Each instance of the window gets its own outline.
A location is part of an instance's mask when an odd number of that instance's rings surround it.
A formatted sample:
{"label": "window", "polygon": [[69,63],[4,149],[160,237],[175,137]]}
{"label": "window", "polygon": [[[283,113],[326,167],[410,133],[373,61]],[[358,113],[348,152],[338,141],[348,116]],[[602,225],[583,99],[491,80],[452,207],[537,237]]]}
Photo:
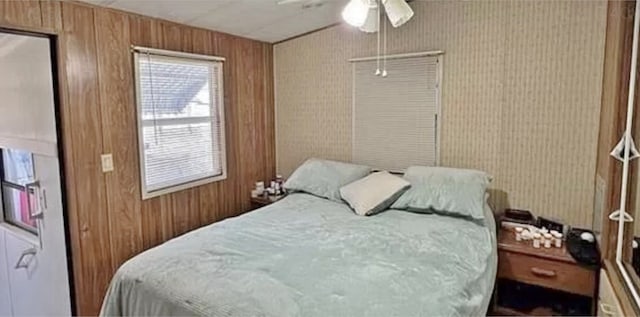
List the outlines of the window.
{"label": "window", "polygon": [[29,205],[38,203],[34,197],[33,189],[27,186],[31,182],[34,180],[34,171],[33,156],[30,152],[8,149],[0,150],[2,158],[0,165],[0,178],[2,205],[2,214],[5,222],[12,224],[35,234],[37,230],[36,220],[31,217]]}
{"label": "window", "polygon": [[438,118],[440,110],[440,90],[439,86],[441,70],[440,56],[427,55],[410,57],[390,56],[386,63],[387,77],[374,75],[377,65],[375,59],[368,58],[353,60],[353,137],[352,161],[386,170],[401,171],[412,165],[422,165],[433,166],[438,164]]}
{"label": "window", "polygon": [[134,57],[137,98],[138,123],[142,192],[143,199],[196,186],[226,178],[226,158],[225,151],[222,58],[141,48],[135,48]]}

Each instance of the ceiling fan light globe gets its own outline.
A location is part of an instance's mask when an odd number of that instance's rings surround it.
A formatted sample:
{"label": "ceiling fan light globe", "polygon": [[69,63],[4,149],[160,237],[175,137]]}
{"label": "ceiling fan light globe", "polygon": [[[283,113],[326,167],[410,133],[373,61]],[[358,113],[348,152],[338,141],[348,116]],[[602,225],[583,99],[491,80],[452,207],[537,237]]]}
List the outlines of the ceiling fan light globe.
{"label": "ceiling fan light globe", "polygon": [[364,23],[359,29],[364,32],[370,33],[374,33],[378,31],[379,29],[379,25],[378,8],[376,7],[371,7],[368,9],[368,13]]}
{"label": "ceiling fan light globe", "polygon": [[382,0],[388,18],[392,26],[397,28],[402,25],[408,21],[413,17],[414,13],[410,6],[406,2],[405,0]]}
{"label": "ceiling fan light globe", "polygon": [[349,24],[355,27],[362,27],[365,23],[369,9],[368,0],[350,0],[343,10],[342,15],[343,20]]}
{"label": "ceiling fan light globe", "polygon": [[363,0],[364,3],[370,8],[377,8],[378,6],[378,1],[376,0]]}

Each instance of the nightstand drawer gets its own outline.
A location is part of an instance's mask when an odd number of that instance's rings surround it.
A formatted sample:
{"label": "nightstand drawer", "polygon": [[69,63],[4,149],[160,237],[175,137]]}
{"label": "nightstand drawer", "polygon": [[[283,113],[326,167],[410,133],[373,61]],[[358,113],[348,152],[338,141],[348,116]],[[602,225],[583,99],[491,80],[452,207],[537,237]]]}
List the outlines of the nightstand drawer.
{"label": "nightstand drawer", "polygon": [[593,296],[595,292],[594,288],[596,284],[595,280],[596,276],[595,272],[570,263],[548,260],[514,252],[500,251],[499,258],[498,277],[514,280],[521,282],[587,296]]}

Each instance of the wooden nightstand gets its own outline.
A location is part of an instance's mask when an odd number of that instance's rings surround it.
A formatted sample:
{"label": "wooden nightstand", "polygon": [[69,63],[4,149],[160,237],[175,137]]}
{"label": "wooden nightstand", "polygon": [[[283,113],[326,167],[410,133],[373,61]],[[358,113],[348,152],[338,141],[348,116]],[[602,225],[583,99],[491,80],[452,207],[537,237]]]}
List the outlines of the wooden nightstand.
{"label": "wooden nightstand", "polygon": [[264,196],[252,197],[251,200],[252,209],[255,209],[263,207],[275,202],[285,197],[286,197],[286,193],[285,195],[271,196]]}
{"label": "wooden nightstand", "polygon": [[[586,303],[582,307],[587,306],[592,314],[595,306],[594,300],[596,293],[597,270],[586,268],[578,264],[568,252],[565,247],[559,248],[533,248],[530,241],[516,241],[514,233],[505,229],[501,229],[498,236],[498,278],[495,297],[495,305],[493,311],[494,315],[533,315],[538,314],[547,315],[554,314],[553,306],[562,305],[563,301],[576,301],[580,303]],[[529,292],[537,292],[538,295],[530,296],[522,296],[523,302],[548,296],[549,302],[540,299],[541,306],[523,311],[502,306],[500,295],[501,290],[509,296],[518,299],[508,287],[519,289],[517,285],[522,285],[522,288],[530,288]],[[573,305],[573,303],[563,303],[567,305]]]}

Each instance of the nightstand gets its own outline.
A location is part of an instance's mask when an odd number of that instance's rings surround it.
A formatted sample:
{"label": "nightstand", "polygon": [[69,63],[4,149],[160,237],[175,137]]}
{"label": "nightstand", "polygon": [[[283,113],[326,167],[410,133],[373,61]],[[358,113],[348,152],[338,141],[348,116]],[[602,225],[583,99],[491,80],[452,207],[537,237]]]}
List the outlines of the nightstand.
{"label": "nightstand", "polygon": [[275,202],[287,196],[286,195],[285,193],[284,195],[270,196],[265,196],[251,197],[251,205],[252,209],[255,209],[263,207]]}
{"label": "nightstand", "polygon": [[516,241],[514,232],[503,228],[498,235],[498,270],[493,315],[514,315],[518,316],[531,315],[575,314],[590,315],[594,313],[597,278],[597,270],[587,268],[577,263],[564,247],[560,248],[533,248],[530,241]]}

